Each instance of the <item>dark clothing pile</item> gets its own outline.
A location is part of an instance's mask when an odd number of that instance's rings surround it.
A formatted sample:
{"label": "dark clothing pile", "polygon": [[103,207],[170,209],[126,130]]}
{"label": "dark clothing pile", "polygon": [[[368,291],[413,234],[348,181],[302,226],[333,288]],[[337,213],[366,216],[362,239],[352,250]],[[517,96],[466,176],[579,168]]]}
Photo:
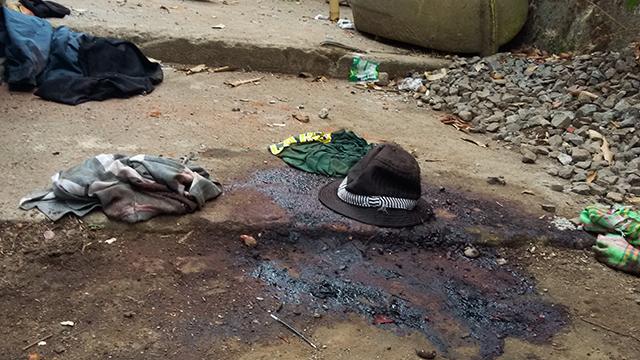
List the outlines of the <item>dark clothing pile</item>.
{"label": "dark clothing pile", "polygon": [[51,1],[35,0],[20,0],[20,3],[32,12],[36,16],[42,18],[62,18],[70,14],[70,10],[64,6],[55,2]]}
{"label": "dark clothing pile", "polygon": [[75,32],[63,26],[55,29],[45,20],[32,16],[25,15],[3,7],[0,22],[0,56],[6,56],[5,69],[5,77],[11,90],[30,91],[37,87],[35,94],[47,100],[73,105],[93,100],[103,100],[111,98],[125,98],[153,91],[154,87],[164,79],[160,65],[149,61],[133,43],[126,41],[97,37],[82,33]]}

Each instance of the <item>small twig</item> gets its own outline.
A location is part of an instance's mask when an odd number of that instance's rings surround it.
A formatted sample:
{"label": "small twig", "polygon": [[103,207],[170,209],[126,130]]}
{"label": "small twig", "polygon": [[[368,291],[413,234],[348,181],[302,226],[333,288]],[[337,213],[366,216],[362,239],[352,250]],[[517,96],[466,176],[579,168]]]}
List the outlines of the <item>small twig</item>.
{"label": "small twig", "polygon": [[29,344],[22,348],[22,351],[25,351],[41,342],[41,341],[45,341],[54,336],[52,335],[54,334],[49,334]]}
{"label": "small twig", "polygon": [[283,321],[273,314],[270,314],[271,317],[278,322],[287,328],[292,332],[303,340],[316,350],[317,346],[303,335],[302,333]]}
{"label": "small twig", "polygon": [[610,328],[606,326],[584,318],[580,316],[579,319],[587,323],[618,335],[631,338],[639,342],[640,342],[640,338],[634,335],[620,332],[616,330]]}
{"label": "small twig", "polygon": [[210,68],[210,72],[215,73],[219,72],[234,71],[234,68],[233,68],[229,66],[221,66],[223,67],[219,67],[211,69]]}
{"label": "small twig", "polygon": [[263,76],[259,77],[258,77],[245,80],[241,80],[233,82],[229,81],[225,82],[225,84],[229,85],[232,87],[237,87],[246,84],[254,83],[259,81],[263,79],[265,77]]}
{"label": "small twig", "polygon": [[178,244],[182,244],[190,237],[193,232],[193,230],[192,230],[187,233],[187,234],[180,238],[177,242]]}

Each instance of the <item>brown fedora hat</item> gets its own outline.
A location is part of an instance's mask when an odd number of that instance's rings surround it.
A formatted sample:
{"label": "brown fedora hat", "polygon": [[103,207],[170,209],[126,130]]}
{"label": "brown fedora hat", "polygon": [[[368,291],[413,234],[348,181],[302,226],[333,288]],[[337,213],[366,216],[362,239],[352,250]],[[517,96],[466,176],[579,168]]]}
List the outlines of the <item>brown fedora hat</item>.
{"label": "brown fedora hat", "polygon": [[355,165],[351,169],[346,178],[335,181],[323,187],[319,193],[319,199],[323,205],[340,214],[364,223],[385,227],[406,227],[421,224],[433,217],[433,211],[425,199],[421,197],[421,185],[420,168],[415,158],[396,144],[384,144],[375,147]]}

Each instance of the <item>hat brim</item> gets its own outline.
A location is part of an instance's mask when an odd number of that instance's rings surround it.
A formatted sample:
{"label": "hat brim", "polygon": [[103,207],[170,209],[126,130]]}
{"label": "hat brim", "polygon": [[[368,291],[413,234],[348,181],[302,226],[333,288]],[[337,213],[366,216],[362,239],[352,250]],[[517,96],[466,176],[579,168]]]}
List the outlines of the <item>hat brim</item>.
{"label": "hat brim", "polygon": [[319,192],[318,198],[322,204],[337,213],[366,224],[374,225],[382,227],[406,227],[418,225],[427,221],[433,217],[433,211],[431,207],[425,199],[421,197],[413,210],[389,209],[382,211],[376,208],[371,208],[361,207],[349,204],[341,200],[337,195],[338,189],[343,179],[339,179],[324,186]]}

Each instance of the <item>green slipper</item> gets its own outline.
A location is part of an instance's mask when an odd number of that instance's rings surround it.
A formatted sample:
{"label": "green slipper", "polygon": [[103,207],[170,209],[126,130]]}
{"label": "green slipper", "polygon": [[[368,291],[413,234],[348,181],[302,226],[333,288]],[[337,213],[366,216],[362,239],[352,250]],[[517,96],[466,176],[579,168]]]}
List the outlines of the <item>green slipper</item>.
{"label": "green slipper", "polygon": [[622,235],[629,243],[635,246],[640,246],[640,213],[630,208],[617,206],[613,208],[609,208],[598,206],[589,206],[582,211],[580,215],[580,220],[584,226],[582,227],[587,231],[604,234],[610,233]]}
{"label": "green slipper", "polygon": [[640,276],[640,251],[628,243],[621,235],[600,235],[597,237],[596,244],[593,248],[597,260],[615,269],[621,270],[628,273]]}

